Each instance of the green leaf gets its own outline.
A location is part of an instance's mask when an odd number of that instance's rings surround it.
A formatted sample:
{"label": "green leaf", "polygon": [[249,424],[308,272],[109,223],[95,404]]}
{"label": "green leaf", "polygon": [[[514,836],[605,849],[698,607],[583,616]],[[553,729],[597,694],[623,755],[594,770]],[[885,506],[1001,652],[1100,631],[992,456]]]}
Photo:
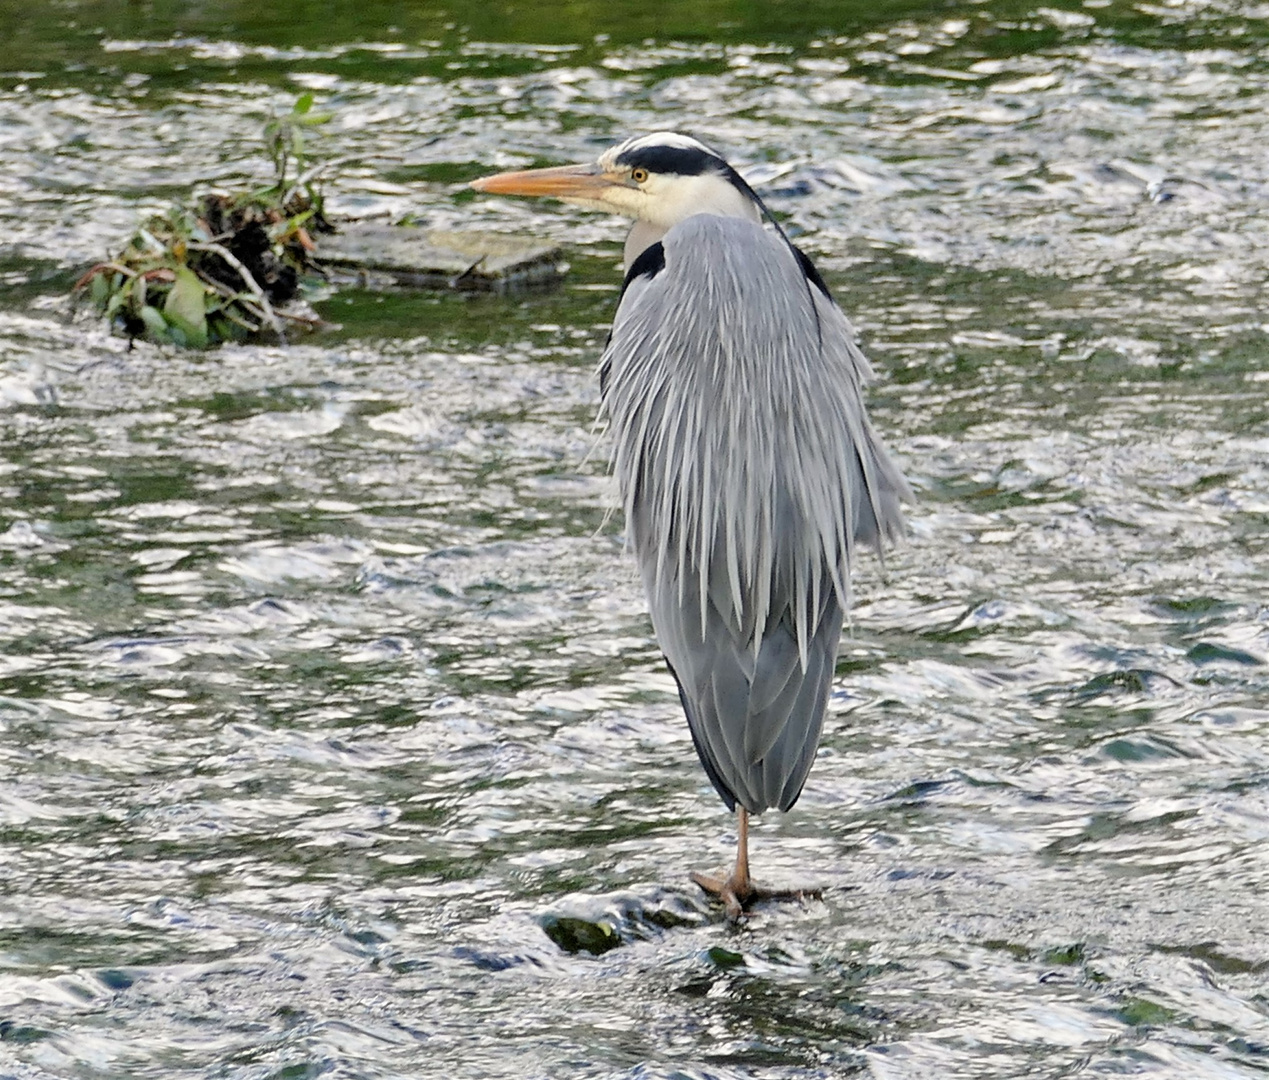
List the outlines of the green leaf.
{"label": "green leaf", "polygon": [[111,293],[105,307],[103,314],[108,319],[112,319],[123,307],[128,298],[128,293],[121,286]]}
{"label": "green leaf", "polygon": [[299,96],[294,104],[293,111],[294,115],[302,115],[309,112],[314,102],[314,96],[311,92],[307,92]]}
{"label": "green leaf", "polygon": [[1132,1026],[1160,1026],[1171,1020],[1174,1015],[1173,1011],[1155,1002],[1142,998],[1129,998],[1118,1011],[1119,1018],[1125,1023]]}
{"label": "green leaf", "polygon": [[154,340],[160,342],[166,342],[172,340],[168,325],[163,316],[158,309],[151,305],[144,305],[140,311],[140,316],[150,337]]}
{"label": "green leaf", "polygon": [[91,280],[90,293],[91,301],[99,310],[103,310],[110,294],[110,285],[109,274],[102,272],[97,272]]}
{"label": "green leaf", "polygon": [[1044,955],[1045,963],[1068,965],[1082,963],[1085,958],[1085,947],[1081,942],[1067,945],[1054,947],[1047,950]]}
{"label": "green leaf", "polygon": [[715,945],[707,951],[708,958],[719,968],[726,969],[745,965],[745,959],[743,954],[728,949],[722,946]]}
{"label": "green leaf", "polygon": [[208,339],[205,304],[206,290],[201,280],[187,266],[176,269],[176,278],[164,304],[163,315],[171,326],[181,331],[189,347],[204,348]]}

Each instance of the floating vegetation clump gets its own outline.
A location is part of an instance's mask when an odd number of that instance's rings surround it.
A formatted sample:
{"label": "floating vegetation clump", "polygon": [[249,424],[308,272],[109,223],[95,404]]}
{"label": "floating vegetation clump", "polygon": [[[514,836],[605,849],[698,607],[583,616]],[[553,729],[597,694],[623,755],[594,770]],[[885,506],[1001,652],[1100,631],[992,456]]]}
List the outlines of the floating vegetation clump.
{"label": "floating vegetation clump", "polygon": [[314,233],[334,231],[323,213],[321,194],[315,183],[321,167],[305,171],[304,133],[330,116],[311,113],[312,94],[299,97],[291,113],[271,120],[265,129],[265,141],[274,165],[275,182],[266,188],[238,194],[215,192],[157,215],[140,227],[117,256],[94,266],[77,282],[116,331],[128,337],[198,348],[218,342],[264,334],[283,340],[288,325],[311,327],[321,323],[310,311],[293,309],[308,282],[320,280],[320,272],[312,258]]}

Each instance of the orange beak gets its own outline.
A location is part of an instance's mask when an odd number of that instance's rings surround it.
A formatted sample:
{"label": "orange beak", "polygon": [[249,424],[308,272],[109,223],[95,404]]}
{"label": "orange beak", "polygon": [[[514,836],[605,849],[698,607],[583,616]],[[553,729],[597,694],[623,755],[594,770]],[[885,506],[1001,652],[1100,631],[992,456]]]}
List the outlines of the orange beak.
{"label": "orange beak", "polygon": [[551,197],[561,199],[597,200],[604,191],[623,184],[623,179],[602,171],[597,164],[583,164],[503,173],[472,181],[469,186],[479,191],[495,194]]}

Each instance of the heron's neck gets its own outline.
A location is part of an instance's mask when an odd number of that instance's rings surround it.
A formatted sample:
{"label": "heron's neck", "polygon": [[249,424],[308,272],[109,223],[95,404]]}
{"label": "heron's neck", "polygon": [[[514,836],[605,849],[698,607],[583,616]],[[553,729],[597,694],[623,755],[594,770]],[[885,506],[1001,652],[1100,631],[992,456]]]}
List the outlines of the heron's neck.
{"label": "heron's neck", "polygon": [[747,220],[760,225],[762,220],[762,205],[722,174],[713,173],[696,176],[673,177],[673,184],[650,205],[641,207],[641,212],[627,238],[624,251],[624,263],[627,271],[640,254],[651,245],[662,239],[673,226],[696,214],[710,214]]}
{"label": "heron's neck", "polygon": [[656,242],[662,239],[668,230],[668,228],[641,220],[636,220],[625,242],[623,258],[624,262],[624,269],[627,273],[631,266],[643,251]]}

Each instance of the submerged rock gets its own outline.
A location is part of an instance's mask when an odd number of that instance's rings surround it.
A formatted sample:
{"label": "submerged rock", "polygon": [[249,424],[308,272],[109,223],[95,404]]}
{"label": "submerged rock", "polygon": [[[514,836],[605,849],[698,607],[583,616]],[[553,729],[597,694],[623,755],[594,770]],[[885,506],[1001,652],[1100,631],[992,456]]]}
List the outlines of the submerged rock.
{"label": "submerged rock", "polygon": [[316,255],[332,283],[352,282],[367,287],[396,286],[499,291],[507,288],[551,284],[559,280],[568,268],[558,247],[533,239],[489,233],[444,231],[353,222],[342,224],[338,233],[319,238]]}
{"label": "submerged rock", "polygon": [[630,892],[603,894],[573,894],[563,898],[551,909],[539,916],[539,923],[548,937],[565,952],[600,955],[629,942],[657,938],[664,930],[682,926],[698,926],[708,921],[708,910],[698,902],[681,893],[659,889],[646,896]]}

